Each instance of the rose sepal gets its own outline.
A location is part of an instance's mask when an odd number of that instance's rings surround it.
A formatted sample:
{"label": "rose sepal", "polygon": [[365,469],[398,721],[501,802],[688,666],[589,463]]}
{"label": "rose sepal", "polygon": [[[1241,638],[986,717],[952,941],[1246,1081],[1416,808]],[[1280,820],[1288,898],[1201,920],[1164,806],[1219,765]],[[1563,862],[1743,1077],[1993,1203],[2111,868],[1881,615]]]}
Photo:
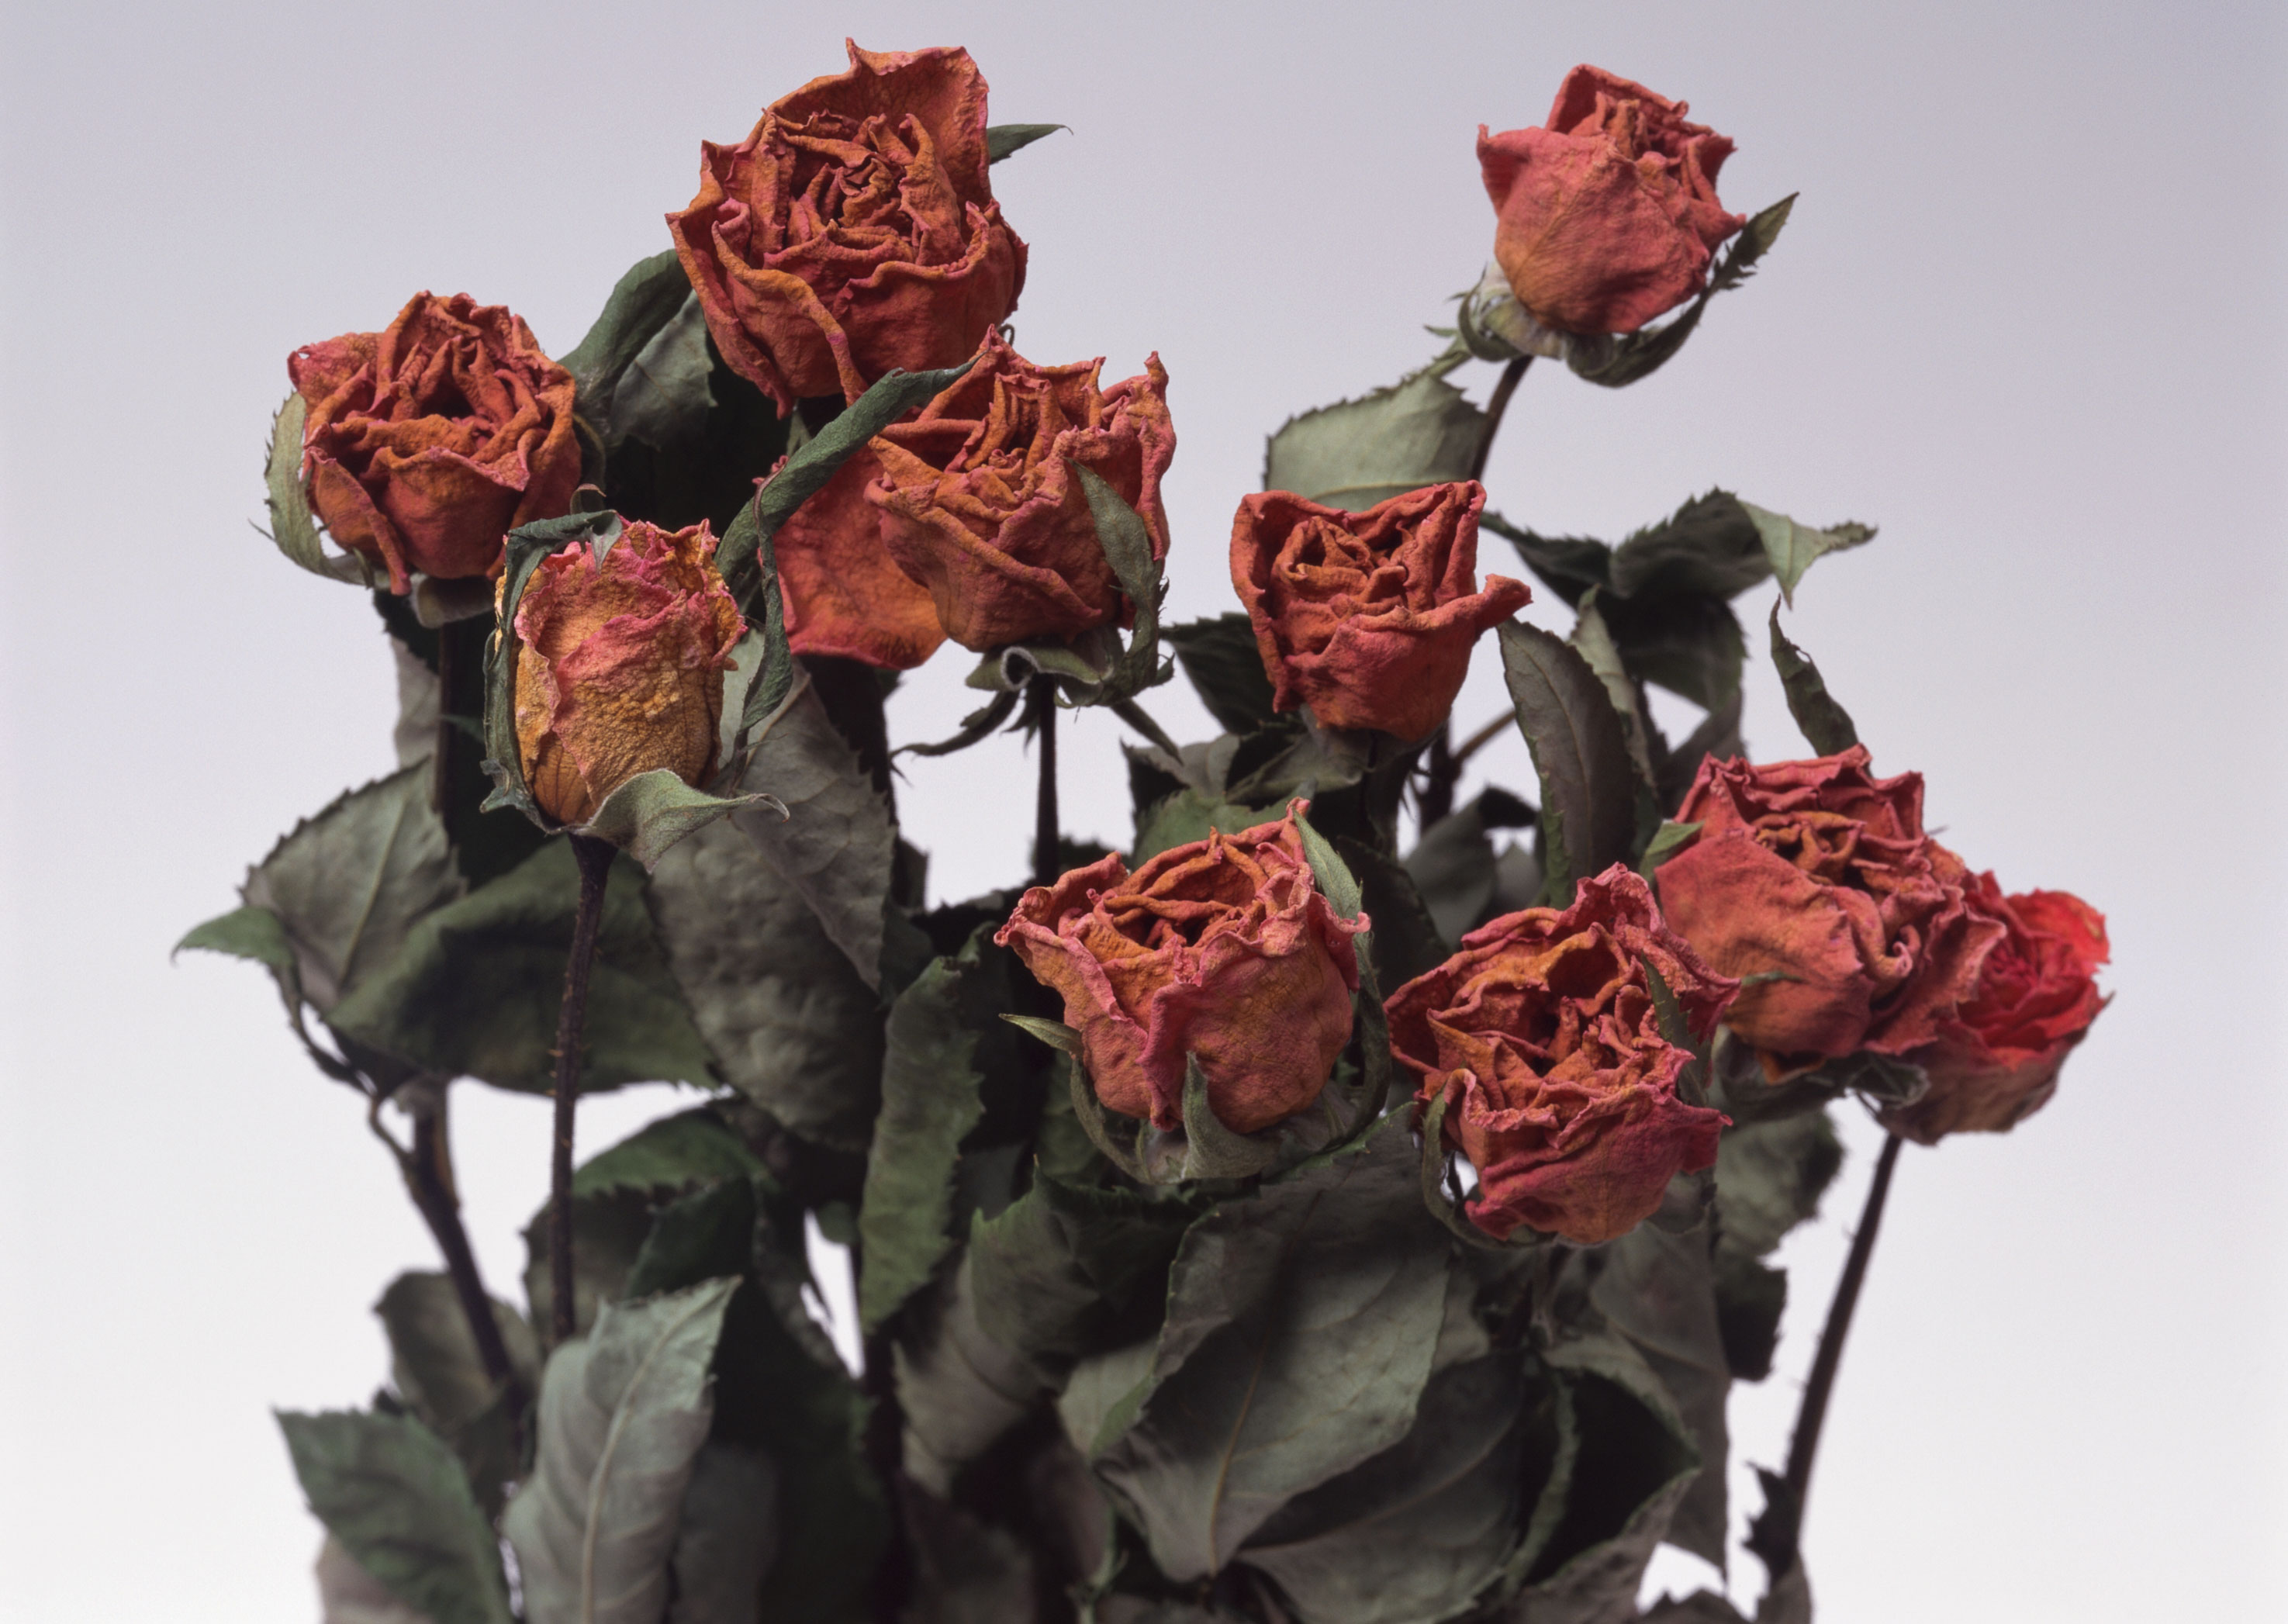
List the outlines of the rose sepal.
{"label": "rose sepal", "polygon": [[776,796],[766,793],[719,797],[687,785],[672,769],[660,768],[635,774],[613,789],[589,820],[568,832],[605,840],[631,854],[649,872],[678,841],[736,810],[754,806],[777,812],[783,821],[790,814]]}
{"label": "rose sepal", "polygon": [[1467,1205],[1457,1187],[1449,1193],[1452,1157],[1442,1140],[1442,1129],[1450,1101],[1449,1095],[1442,1091],[1430,1104],[1423,1118],[1420,1174],[1424,1206],[1433,1217],[1458,1238],[1474,1248],[1493,1252],[1532,1251],[1558,1240],[1559,1237],[1521,1225],[1508,1239],[1496,1239],[1467,1218]]}
{"label": "rose sepal", "polygon": [[1927,1091],[1930,1080],[1922,1067],[1909,1061],[1865,1051],[1797,1068],[1775,1067],[1763,1054],[1727,1029],[1718,1034],[1710,1068],[1715,1081],[1715,1105],[1742,1124],[1776,1121],[1820,1110],[1847,1092],[1856,1093],[1873,1108],[1902,1108],[1918,1102]]}
{"label": "rose sepal", "polygon": [[1059,131],[1069,131],[1070,127],[1057,123],[1008,123],[988,126],[984,131],[989,164],[999,162],[1026,147]]}
{"label": "rose sepal", "polygon": [[1585,381],[1612,389],[1625,386],[1652,374],[1674,355],[1691,335],[1712,297],[1745,281],[1779,238],[1799,194],[1792,194],[1752,216],[1710,275],[1707,284],[1681,314],[1664,323],[1594,343],[1578,345],[1566,357],[1568,366]]}
{"label": "rose sepal", "polygon": [[266,456],[266,503],[273,528],[263,533],[291,564],[330,580],[355,582],[369,589],[385,583],[362,556],[353,552],[327,553],[323,543],[324,534],[309,504],[300,473],[308,405],[298,389],[290,394],[274,416],[270,442]]}

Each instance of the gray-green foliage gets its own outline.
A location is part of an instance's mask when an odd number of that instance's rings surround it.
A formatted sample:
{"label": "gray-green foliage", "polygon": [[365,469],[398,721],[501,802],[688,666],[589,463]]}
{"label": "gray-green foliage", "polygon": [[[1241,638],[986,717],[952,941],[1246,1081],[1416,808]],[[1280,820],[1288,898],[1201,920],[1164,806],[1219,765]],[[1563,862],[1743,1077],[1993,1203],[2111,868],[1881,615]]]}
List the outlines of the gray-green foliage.
{"label": "gray-green foliage", "polygon": [[1323,407],[1290,419],[1267,443],[1264,488],[1288,491],[1328,506],[1357,511],[1422,487],[1469,478],[1485,415],[1446,379],[1468,357],[1457,350],[1394,384],[1354,400]]}
{"label": "gray-green foliage", "polygon": [[714,1406],[707,1381],[726,1308],[737,1280],[715,1280],[637,1303],[607,1305],[586,1337],[558,1349],[550,1359],[539,1398],[535,1471],[508,1506],[502,1529],[517,1553],[528,1624],[657,1624],[669,1596],[668,1564],[695,1455],[706,1438]]}
{"label": "gray-green foliage", "polygon": [[897,1342],[893,1351],[897,1397],[906,1423],[902,1444],[903,1469],[915,1482],[939,1498],[952,1498],[957,1474],[1025,1418],[1047,1389],[1043,1374],[1030,1360],[986,1333],[978,1319],[969,1269],[965,1264],[944,1276],[929,1303],[932,1311]]}
{"label": "gray-green foliage", "polygon": [[1858,742],[1855,726],[1847,712],[1831,694],[1815,664],[1780,631],[1778,604],[1773,606],[1769,627],[1772,658],[1781,677],[1789,708],[1800,730],[1814,749],[1823,756],[1839,754]]}
{"label": "gray-green foliage", "polygon": [[1540,815],[1546,836],[1545,898],[1561,906],[1571,901],[1576,883],[1631,857],[1637,820],[1637,779],[1623,725],[1601,681],[1577,649],[1552,634],[1518,621],[1498,628],[1505,672],[1518,721],[1541,781]]}
{"label": "gray-green foliage", "polygon": [[321,1608],[320,1624],[436,1624],[429,1616],[408,1605],[358,1564],[338,1540],[328,1535],[314,1566]]}
{"label": "gray-green foliage", "polygon": [[1658,369],[1680,349],[1698,324],[1710,301],[1718,294],[1740,285],[1751,277],[1757,264],[1778,240],[1797,200],[1792,194],[1752,217],[1711,271],[1707,286],[1683,312],[1664,322],[1612,340],[1609,345],[1580,346],[1568,353],[1568,363],[1581,378],[1607,387],[1621,387],[1635,382]]}
{"label": "gray-green foliage", "polygon": [[757,1624],[760,1586],[777,1552],[779,1473],[772,1459],[758,1451],[723,1442],[709,1442],[696,1454],[678,1517],[676,1538],[670,1562],[674,1594],[663,1624]]}
{"label": "gray-green foliage", "polygon": [[1048,135],[1070,127],[1055,123],[1013,123],[989,126],[986,131],[989,162],[997,162]]}
{"label": "gray-green foliage", "polygon": [[1219,1208],[1187,1232],[1171,1275],[1165,1315],[1143,1393],[1117,1434],[1099,1440],[1093,1464],[1140,1525],[1159,1569],[1178,1580],[1217,1573],[1283,1505],[1394,1444],[1409,1429],[1426,1381],[1442,1309],[1446,1238],[1420,1208],[1413,1146],[1399,1116],[1362,1146]]}
{"label": "gray-green foliage", "polygon": [[512,1624],[508,1593],[495,1536],[450,1446],[410,1416],[341,1411],[314,1414],[280,1413],[278,1419],[310,1509],[357,1565],[400,1601],[440,1624]]}
{"label": "gray-green foliage", "polygon": [[[515,1446],[515,1428],[505,1390],[488,1376],[457,1291],[449,1276],[433,1271],[408,1271],[393,1281],[375,1306],[391,1344],[391,1383],[405,1406],[460,1456],[481,1504],[495,1511],[503,1486],[520,1474],[522,1464]],[[513,1308],[497,1301],[490,1305],[513,1372],[528,1393],[536,1384],[539,1358],[529,1326]]]}
{"label": "gray-green foliage", "polygon": [[701,830],[670,852],[651,876],[645,897],[675,984],[721,1080],[796,1134],[828,1145],[862,1153],[879,1095],[884,1037],[880,1001],[798,889],[774,867],[734,818]]}
{"label": "gray-green foliage", "polygon": [[858,1287],[862,1325],[870,1333],[926,1285],[956,1244],[949,1232],[959,1145],[984,1113],[975,1057],[981,1034],[965,1018],[964,982],[978,972],[979,943],[973,939],[963,955],[935,959],[892,1005],[887,1022],[880,1112],[870,1144],[859,1224],[864,1268]]}
{"label": "gray-green foliage", "polygon": [[[516,868],[417,921],[391,959],[365,975],[329,1014],[329,1025],[355,1042],[441,1075],[471,1075],[502,1087],[543,1092],[553,1085],[555,1034],[577,900],[577,875],[568,843],[552,840]],[[708,1056],[661,952],[641,900],[642,872],[634,863],[616,862],[608,886],[590,992],[581,1087],[588,1092],[640,1081],[712,1081]]]}
{"label": "gray-green foliage", "polygon": [[299,392],[290,393],[274,416],[266,461],[266,501],[272,528],[267,534],[285,557],[298,566],[331,580],[369,582],[373,573],[363,558],[352,554],[328,554],[301,480],[301,463],[307,407]]}

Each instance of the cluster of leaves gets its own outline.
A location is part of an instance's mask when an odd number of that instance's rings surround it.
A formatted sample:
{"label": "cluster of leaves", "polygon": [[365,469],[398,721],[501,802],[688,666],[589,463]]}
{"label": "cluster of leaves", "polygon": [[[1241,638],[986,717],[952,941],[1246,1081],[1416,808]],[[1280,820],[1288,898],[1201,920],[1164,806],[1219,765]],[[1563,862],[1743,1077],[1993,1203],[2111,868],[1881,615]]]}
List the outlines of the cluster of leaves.
{"label": "cluster of leaves", "polygon": [[[1148,740],[1129,750],[1133,862],[1309,799],[1312,860],[1339,912],[1370,915],[1355,1031],[1319,1122],[1243,1137],[1216,1123],[1196,1073],[1183,1129],[1167,1136],[1100,1110],[1053,999],[991,938],[1013,895],[925,907],[922,856],[901,838],[878,675],[787,651],[771,537],[853,449],[956,375],[892,375],[852,408],[811,401],[788,424],[722,362],[671,253],[633,266],[573,353],[587,483],[579,513],[511,536],[499,637],[489,596],[375,597],[401,674],[401,768],[303,821],[248,874],[240,906],[184,941],[261,963],[321,1071],[437,1129],[450,1081],[545,1091],[578,888],[567,843],[484,806],[528,804],[498,699],[520,586],[543,552],[628,519],[714,526],[723,573],[754,630],[729,681],[718,783],[647,792],[608,885],[588,1008],[582,1089],[669,1079],[710,1097],[583,1164],[572,1186],[576,1336],[540,1358],[533,1329],[552,1317],[547,1214],[529,1227],[525,1311],[495,1302],[486,1335],[462,1279],[409,1273],[381,1297],[392,1378],[367,1411],[281,1417],[298,1475],[330,1538],[319,1571],[329,1619],[466,1624],[844,1624],[871,1618],[1340,1624],[1627,1619],[1652,1548],[1664,1540],[1723,1564],[1728,1384],[1768,1375],[1787,1282],[1768,1256],[1815,1208],[1840,1155],[1823,1107],[1849,1078],[1771,1091],[1706,1056],[1735,1118],[1713,1176],[1679,1180],[1658,1218],[1604,1248],[1490,1244],[1451,1211],[1439,1129],[1394,1100],[1379,994],[1442,961],[1470,929],[1619,862],[1650,866],[1676,835],[1661,819],[1704,753],[1737,749],[1744,638],[1729,600],[1872,532],[1815,530],[1716,491],[1615,547],[1487,521],[1578,614],[1570,637],[1510,624],[1499,652],[1537,784],[1438,806],[1424,746],[1279,713],[1243,615],[1162,626],[1160,567],[1135,512],[1084,474],[1107,554],[1137,611],[1129,638],[996,651],[971,681],[995,695],[941,750],[984,739],[1029,691],[1118,709]],[[1269,440],[1266,484],[1351,509],[1479,470],[1490,423],[1452,382],[1462,345],[1390,388],[1295,418]],[[806,1311],[805,1222],[852,1246],[867,1359],[854,1379]],[[337,576],[294,478],[290,400],[270,462],[274,531],[297,563]],[[1178,664],[1223,733],[1178,745],[1134,706]],[[1774,619],[1774,649],[1798,715],[1816,741],[1850,728]],[[1673,323],[1577,371],[1612,384],[1648,374],[1688,337],[1706,297]],[[1648,684],[1701,705],[1707,721],[1675,746],[1651,723]],[[1709,291],[1742,281],[1785,222],[1786,204],[1759,217]],[[1791,1550],[1760,1618],[1808,1620]],[[1056,126],[992,131],[996,160]],[[1736,1617],[1704,1596],[1655,1616]],[[1410,794],[1420,837],[1397,850]]]}

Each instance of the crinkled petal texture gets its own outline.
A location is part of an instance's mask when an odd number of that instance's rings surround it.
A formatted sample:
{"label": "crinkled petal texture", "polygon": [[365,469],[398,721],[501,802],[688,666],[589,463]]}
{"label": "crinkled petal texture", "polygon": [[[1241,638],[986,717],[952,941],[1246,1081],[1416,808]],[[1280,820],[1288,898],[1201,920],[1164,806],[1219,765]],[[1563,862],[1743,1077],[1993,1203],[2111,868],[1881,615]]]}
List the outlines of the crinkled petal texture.
{"label": "crinkled petal texture", "polygon": [[1521,305],[1545,325],[1575,333],[1630,333],[1703,290],[1712,250],[1745,224],[1745,217],[1726,212],[1716,194],[1718,173],[1735,146],[1730,139],[1685,118],[1688,107],[1593,66],[1574,68],[1561,87],[1545,125],[1491,135],[1481,125],[1478,149],[1484,184],[1498,214],[1495,256]]}
{"label": "crinkled petal texture", "polygon": [[1352,937],[1369,924],[1340,919],[1317,889],[1294,820],[1298,802],[1283,820],[1171,849],[1131,875],[1116,853],[1026,893],[996,941],[1014,950],[1036,978],[1064,997],[1067,1022],[1078,1030],[1097,1094],[1108,1108],[1171,1129],[1180,1125],[1188,1055],[1198,1057],[1215,1116],[1234,1131],[1255,1132],[1304,1110],[1318,1097],[1351,1031],[1358,970]]}
{"label": "crinkled petal texture", "polygon": [[2038,891],[2005,896],[1990,873],[1977,876],[1969,892],[1972,907],[2001,924],[2005,933],[1983,963],[1974,990],[1942,1027],[1935,1045],[1915,1057],[1929,1076],[1929,1091],[1911,1105],[1887,1109],[1881,1119],[1890,1129],[1927,1145],[1955,1131],[2005,1131],[2048,1101],[2067,1054],[2080,1042],[2105,1002],[2096,986],[2095,971],[2110,955],[2102,915],[2070,892]]}
{"label": "crinkled petal texture", "polygon": [[1768,1070],[1776,1073],[1863,1050],[1899,1057],[1934,1041],[1976,984],[1982,964],[2004,932],[2002,923],[1974,910],[1967,899],[1970,875],[1960,860],[1923,831],[1921,775],[1873,779],[1863,746],[1834,757],[1753,765],[1743,759],[1705,759],[1676,820],[1703,825],[1696,842],[1657,871],[1662,903],[1670,923],[1722,972],[1740,978],[1777,977],[1744,989],[1727,1018],[1736,1035],[1765,1053]]}
{"label": "crinkled petal texture", "polygon": [[1147,358],[1145,374],[1100,389],[1101,360],[1045,368],[1025,360],[997,334],[988,334],[969,372],[906,424],[894,425],[870,443],[881,471],[865,493],[882,516],[881,541],[903,572],[928,591],[946,636],[980,652],[1023,641],[1066,639],[1104,624],[1129,624],[1134,614],[1105,556],[1076,466],[1099,475],[1143,518],[1156,557],[1165,558],[1169,535],[1160,483],[1172,458],[1176,440],[1165,400],[1167,376],[1156,353]]}
{"label": "crinkled petal texture", "polygon": [[1529,601],[1530,589],[1517,581],[1490,575],[1482,592],[1475,584],[1476,543],[1484,489],[1471,480],[1428,487],[1355,512],[1328,507],[1282,490],[1249,495],[1239,505],[1229,545],[1232,582],[1251,619],[1278,709],[1307,704],[1321,723],[1338,727],[1378,729],[1411,741],[1425,736],[1444,720],[1465,678],[1474,641]]}
{"label": "crinkled petal texture", "polygon": [[729,147],[703,142],[701,188],[687,210],[667,216],[679,257],[724,360],[788,411],[799,398],[840,395],[851,401],[890,369],[920,370],[956,364],[1013,311],[1024,280],[1027,248],[1002,221],[988,179],[987,85],[965,50],[936,48],[910,52],[869,52],[849,43],[850,70],[815,80],[771,105],[745,140]]}
{"label": "crinkled petal texture", "polygon": [[930,590],[905,573],[882,540],[884,514],[866,495],[868,487],[883,475],[874,448],[878,440],[853,453],[826,486],[795,510],[774,537],[790,645],[794,653],[851,657],[879,669],[906,670],[924,663],[946,639]]}
{"label": "crinkled petal texture", "polygon": [[516,675],[515,720],[522,770],[531,796],[549,815],[569,826],[585,823],[612,791],[635,774],[664,768],[696,787],[712,772],[723,701],[723,677],[745,624],[712,562],[716,543],[705,522],[672,533],[644,522],[631,523],[600,562],[584,542],[544,558],[527,584],[514,617],[520,646]]}
{"label": "crinkled petal texture", "polygon": [[415,296],[383,332],[346,335],[298,350],[289,359],[290,377],[306,404],[301,468],[311,506],[339,544],[385,566],[396,593],[407,592],[413,571],[441,578],[479,577],[497,569],[508,529],[568,512],[581,471],[581,454],[574,432],[574,379],[540,350],[525,322],[503,306],[479,306],[465,293],[441,300],[425,291]]}
{"label": "crinkled petal texture", "polygon": [[1691,1056],[1663,1039],[1645,966],[1648,961],[1675,994],[1691,1032],[1704,1038],[1712,1032],[1738,988],[1666,926],[1643,879],[1619,865],[1580,883],[1571,907],[1528,909],[1497,919],[1466,936],[1453,958],[1398,989],[1386,1002],[1394,1056],[1418,1077],[1417,1112],[1446,1097],[1445,1140],[1478,1170],[1480,1187],[1469,1216],[1490,1234],[1505,1238],[1522,1224],[1586,1246],[1624,1235],[1656,1209],[1672,1178],[1713,1165],[1724,1116],[1679,1098],[1676,1084]]}

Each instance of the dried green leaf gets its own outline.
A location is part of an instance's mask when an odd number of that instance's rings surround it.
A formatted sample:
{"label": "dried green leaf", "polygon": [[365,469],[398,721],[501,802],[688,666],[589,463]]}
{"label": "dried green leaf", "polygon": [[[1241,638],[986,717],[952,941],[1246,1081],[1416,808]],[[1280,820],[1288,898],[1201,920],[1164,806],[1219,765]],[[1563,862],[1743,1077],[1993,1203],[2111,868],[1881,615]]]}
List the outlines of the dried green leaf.
{"label": "dried green leaf", "polygon": [[1468,479],[1485,417],[1446,377],[1467,355],[1458,350],[1395,384],[1359,399],[1315,409],[1291,419],[1267,441],[1264,488],[1288,491],[1328,506],[1357,511],[1423,487]]}
{"label": "dried green leaf", "polygon": [[347,553],[329,555],[305,494],[300,473],[307,406],[298,391],[289,394],[274,417],[266,459],[266,503],[273,528],[266,534],[290,563],[328,579],[371,584],[374,572],[361,556]]}
{"label": "dried green leaf", "polygon": [[1178,661],[1217,724],[1236,735],[1252,732],[1275,722],[1274,692],[1251,621],[1244,614],[1228,613],[1168,627],[1163,634],[1175,651]]}
{"label": "dried green leaf", "polygon": [[695,1458],[678,1520],[675,1543],[670,1560],[673,1596],[663,1624],[759,1624],[760,1587],[777,1553],[779,1536],[779,1471],[770,1458],[760,1452],[719,1440],[703,1444]]}
{"label": "dried green leaf", "polygon": [[1831,530],[1818,530],[1801,525],[1789,517],[1743,502],[1739,505],[1753,523],[1781,586],[1783,598],[1791,609],[1793,590],[1810,566],[1826,553],[1860,546],[1875,538],[1875,527],[1848,521]]}
{"label": "dried green leaf", "polygon": [[1807,741],[1820,756],[1838,755],[1859,741],[1855,725],[1847,712],[1831,694],[1815,664],[1782,633],[1779,622],[1779,605],[1774,604],[1769,627],[1772,660],[1781,678],[1790,710]]}
{"label": "dried green leaf", "polygon": [[1054,123],[1013,123],[988,126],[986,135],[989,163],[997,162],[1034,142],[1059,131],[1069,131],[1069,126]]}
{"label": "dried green leaf", "polygon": [[635,859],[647,872],[655,869],[666,852],[686,836],[742,808],[751,808],[757,815],[786,819],[789,812],[775,796],[757,792],[722,798],[695,788],[671,769],[662,768],[635,774],[615,788],[577,833],[608,841]]}
{"label": "dried green leaf", "polygon": [[1547,850],[1545,899],[1560,907],[1570,904],[1577,883],[1629,858],[1636,828],[1636,779],[1623,725],[1598,677],[1577,650],[1552,634],[1521,622],[1510,622],[1498,629],[1508,689],[1541,782],[1540,808]]}

